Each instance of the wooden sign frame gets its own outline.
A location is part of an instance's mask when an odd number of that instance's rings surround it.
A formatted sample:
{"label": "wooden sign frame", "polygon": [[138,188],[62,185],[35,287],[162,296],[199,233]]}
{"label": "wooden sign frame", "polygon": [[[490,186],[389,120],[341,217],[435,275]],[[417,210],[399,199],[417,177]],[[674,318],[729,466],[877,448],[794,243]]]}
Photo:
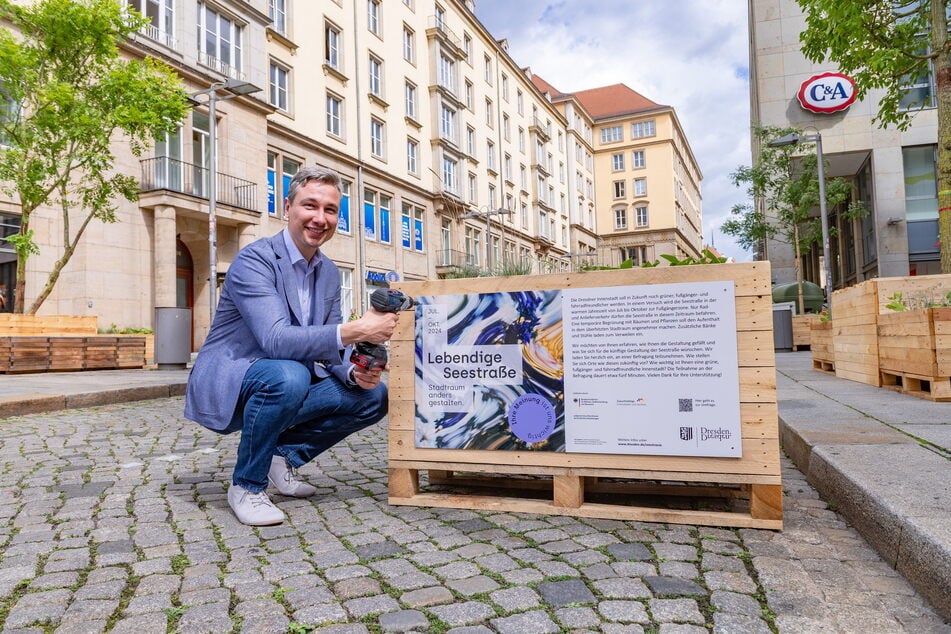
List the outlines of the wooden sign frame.
{"label": "wooden sign frame", "polygon": [[[782,494],[769,262],[647,268],[526,276],[454,279],[399,283],[392,285],[413,296],[422,296],[725,281],[734,281],[742,446],[742,458],[600,454],[415,448],[415,320],[412,313],[403,313],[391,344],[389,383],[389,500],[390,504],[492,510],[704,525],[782,529]],[[647,494],[680,500],[663,506],[642,501]],[[602,492],[608,494],[608,503],[590,500]],[[428,486],[421,486],[420,470],[428,471]]]}

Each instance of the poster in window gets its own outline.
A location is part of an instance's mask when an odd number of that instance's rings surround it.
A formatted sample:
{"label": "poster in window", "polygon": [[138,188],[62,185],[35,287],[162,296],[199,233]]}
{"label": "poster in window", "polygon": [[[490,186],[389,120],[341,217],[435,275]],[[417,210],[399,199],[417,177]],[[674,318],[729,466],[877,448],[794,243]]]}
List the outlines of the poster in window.
{"label": "poster in window", "polygon": [[365,202],[364,207],[364,213],[365,237],[368,239],[376,239],[376,230],[375,219],[376,217],[374,204]]}
{"label": "poster in window", "polygon": [[276,175],[274,171],[269,169],[267,172],[267,205],[268,213],[272,215],[276,214],[276,193],[275,189],[276,185]]}
{"label": "poster in window", "polygon": [[415,250],[421,252],[424,250],[423,229],[423,221],[417,218],[414,222],[414,232]]}
{"label": "poster in window", "polygon": [[412,245],[410,217],[405,215],[401,217],[401,234],[402,246],[407,249],[411,249]]}
{"label": "poster in window", "polygon": [[349,202],[349,196],[343,195],[341,199],[340,207],[338,215],[338,223],[337,227],[339,232],[346,233],[350,233]]}
{"label": "poster in window", "polygon": [[391,243],[390,226],[390,210],[385,208],[380,208],[380,240],[384,243]]}

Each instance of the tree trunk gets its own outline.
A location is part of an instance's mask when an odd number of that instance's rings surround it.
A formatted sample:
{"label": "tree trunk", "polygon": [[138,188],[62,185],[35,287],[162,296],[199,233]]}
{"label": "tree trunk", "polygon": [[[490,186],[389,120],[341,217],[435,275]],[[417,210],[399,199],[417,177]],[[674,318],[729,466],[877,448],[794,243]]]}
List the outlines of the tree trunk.
{"label": "tree trunk", "polygon": [[795,258],[795,266],[798,291],[798,315],[805,315],[803,289],[803,278],[802,269],[801,250],[800,246],[798,225],[794,225],[794,232]]}
{"label": "tree trunk", "polygon": [[938,136],[937,183],[939,211],[938,215],[941,273],[951,273],[951,61],[948,50],[948,32],[946,15],[948,0],[932,0],[931,7],[932,16],[931,43],[932,50],[938,53],[933,60],[935,78],[938,121]]}

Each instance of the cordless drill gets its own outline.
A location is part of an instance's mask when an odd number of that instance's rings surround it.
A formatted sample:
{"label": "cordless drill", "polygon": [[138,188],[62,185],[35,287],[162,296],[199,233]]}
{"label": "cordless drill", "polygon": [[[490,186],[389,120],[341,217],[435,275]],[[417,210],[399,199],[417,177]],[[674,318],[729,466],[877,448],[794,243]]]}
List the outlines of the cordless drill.
{"label": "cordless drill", "polygon": [[[370,299],[371,306],[379,312],[394,313],[401,311],[413,309],[418,304],[416,300],[396,289],[389,289],[379,288],[372,293]],[[385,346],[366,342],[357,342],[354,346],[350,357],[350,361],[363,369],[368,370],[385,367],[388,361],[387,350]]]}

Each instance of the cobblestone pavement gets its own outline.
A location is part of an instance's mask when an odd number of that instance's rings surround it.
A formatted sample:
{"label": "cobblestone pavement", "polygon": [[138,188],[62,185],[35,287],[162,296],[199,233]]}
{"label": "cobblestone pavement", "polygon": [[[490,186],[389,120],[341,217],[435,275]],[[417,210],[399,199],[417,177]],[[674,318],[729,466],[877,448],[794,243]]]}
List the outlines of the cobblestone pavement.
{"label": "cobblestone pavement", "polygon": [[786,528],[783,532],[725,529],[505,513],[389,506],[386,502],[386,428],[381,424],[353,437],[319,459],[325,475],[308,465],[301,472],[322,490],[308,501],[274,497],[289,518],[283,526],[263,528],[244,527],[235,520],[225,500],[237,436],[218,436],[182,418],[183,399],[174,398],[0,420],[0,625],[4,632],[310,632],[431,632],[524,634],[568,631],[755,634],[774,632],[949,633],[951,628],[809,487],[799,472],[785,462]]}

